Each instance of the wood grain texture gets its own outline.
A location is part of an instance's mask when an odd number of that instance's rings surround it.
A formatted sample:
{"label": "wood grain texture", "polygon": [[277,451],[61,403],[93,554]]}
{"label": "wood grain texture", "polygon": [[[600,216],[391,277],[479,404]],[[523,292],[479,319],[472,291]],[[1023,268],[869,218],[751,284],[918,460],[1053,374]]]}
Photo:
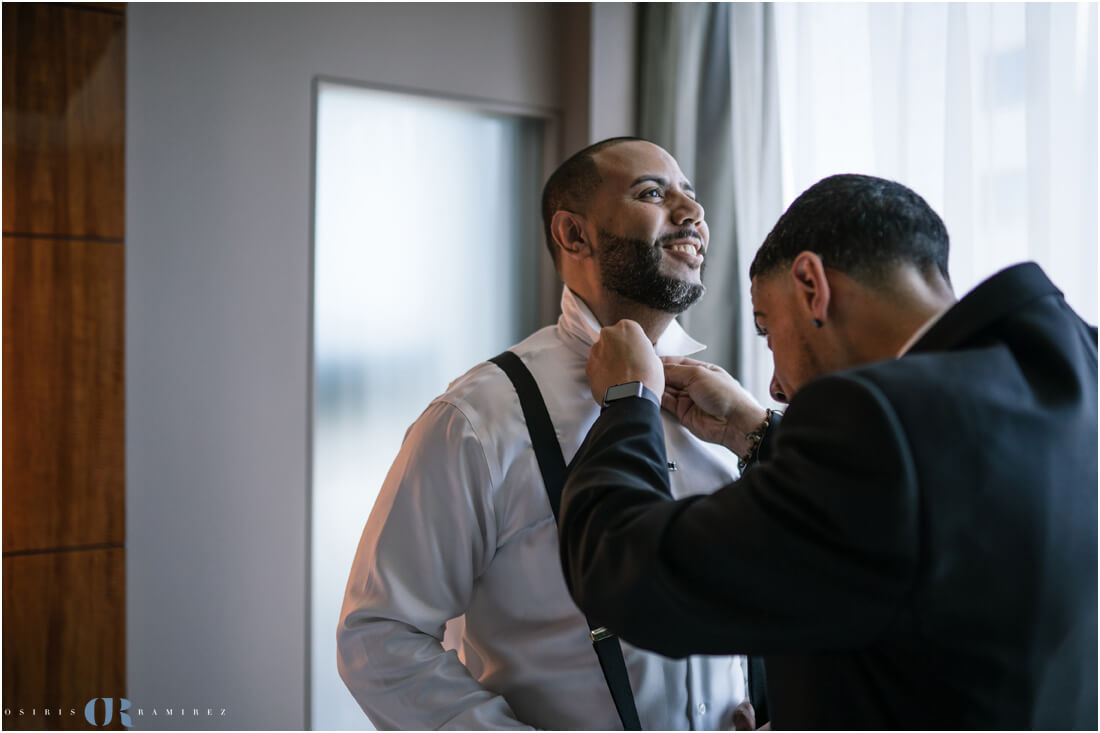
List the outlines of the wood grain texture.
{"label": "wood grain texture", "polygon": [[3,229],[5,233],[86,236],[121,239],[124,233],[125,16],[97,9],[35,3],[3,3]]}
{"label": "wood grain texture", "polygon": [[122,14],[126,13],[127,3],[123,2],[76,2],[67,4],[77,7]]}
{"label": "wood grain texture", "polygon": [[93,729],[84,718],[84,705],[94,697],[125,697],[125,566],[123,549],[107,549],[3,557],[3,729]]}
{"label": "wood grain texture", "polygon": [[32,240],[3,237],[3,552],[124,542],[124,249],[116,243]]}

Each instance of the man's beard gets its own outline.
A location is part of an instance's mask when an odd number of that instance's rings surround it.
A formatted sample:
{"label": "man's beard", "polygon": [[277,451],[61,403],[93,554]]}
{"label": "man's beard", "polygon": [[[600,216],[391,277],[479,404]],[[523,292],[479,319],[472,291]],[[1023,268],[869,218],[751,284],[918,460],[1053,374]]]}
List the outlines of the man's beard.
{"label": "man's beard", "polygon": [[[694,231],[680,232],[660,238],[656,243],[646,240],[620,237],[600,229],[597,259],[604,287],[629,300],[671,314],[680,314],[700,299],[706,291],[702,284],[690,283],[662,274],[660,268],[662,257],[662,242],[688,238],[694,236]],[[705,263],[699,267],[701,277]]]}

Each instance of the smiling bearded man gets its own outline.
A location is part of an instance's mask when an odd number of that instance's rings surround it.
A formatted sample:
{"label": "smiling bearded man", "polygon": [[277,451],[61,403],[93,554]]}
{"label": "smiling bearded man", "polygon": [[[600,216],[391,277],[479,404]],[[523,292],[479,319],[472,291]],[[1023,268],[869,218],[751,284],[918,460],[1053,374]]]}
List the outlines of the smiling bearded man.
{"label": "smiling bearded man", "polygon": [[[589,624],[568,595],[558,557],[554,471],[543,473],[516,390],[503,370],[506,362],[478,364],[432,402],[408,432],[367,523],[349,579],[338,632],[339,668],[346,685],[378,728],[607,730],[639,725],[650,730],[752,728],[754,711],[748,703],[747,662],[743,657],[711,656],[675,660],[622,645],[622,684],[638,717],[619,712],[601,667],[605,654],[618,654],[618,639],[602,639],[599,659],[589,638]],[[510,349],[545,401],[548,440],[538,445],[557,459],[558,481],[600,409],[590,398],[584,363],[601,326],[628,317],[644,325],[651,349],[662,356],[684,356],[704,348],[685,333],[674,318],[703,295],[702,273],[709,237],[702,207],[676,161],[664,149],[643,140],[618,138],[591,145],[562,164],[545,185],[542,210],[547,244],[565,285],[558,324],[537,332]],[[736,458],[699,441],[666,412],[664,422],[674,495],[687,495],[694,487],[723,484],[736,478]],[[443,647],[444,624],[463,616],[461,639],[453,652]],[[753,674],[754,691],[762,679]]]}

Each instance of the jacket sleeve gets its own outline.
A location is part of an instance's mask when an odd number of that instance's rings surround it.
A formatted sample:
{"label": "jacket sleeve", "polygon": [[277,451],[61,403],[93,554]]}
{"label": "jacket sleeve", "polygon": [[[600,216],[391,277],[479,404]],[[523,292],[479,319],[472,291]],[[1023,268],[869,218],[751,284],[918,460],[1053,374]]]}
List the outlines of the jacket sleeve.
{"label": "jacket sleeve", "polygon": [[901,427],[885,399],[873,384],[850,377],[828,377],[811,382],[799,392],[770,442],[768,454],[737,481],[710,494],[674,501],[669,497],[659,411],[643,399],[617,401],[603,412],[572,462],[563,495],[560,529],[563,568],[571,593],[582,610],[635,645],[675,657],[691,654],[776,653],[848,647],[872,638],[896,617],[916,578],[920,514],[914,466]]}
{"label": "jacket sleeve", "polygon": [[337,634],[338,665],[342,680],[378,729],[531,729],[518,721],[504,698],[482,687],[452,650],[445,651],[441,644],[446,622],[465,613],[475,580],[492,560],[496,544],[496,531],[491,499],[491,476],[480,441],[460,410],[451,404],[434,402],[412,426],[385,481],[364,530],[350,574]]}

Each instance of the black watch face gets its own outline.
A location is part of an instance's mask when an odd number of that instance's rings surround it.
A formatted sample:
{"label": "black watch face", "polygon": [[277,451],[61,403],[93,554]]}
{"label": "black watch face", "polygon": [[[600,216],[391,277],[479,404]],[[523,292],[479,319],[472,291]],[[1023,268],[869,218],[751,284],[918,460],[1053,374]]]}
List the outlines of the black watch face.
{"label": "black watch face", "polygon": [[609,387],[605,395],[604,403],[609,403],[616,400],[628,397],[640,396],[642,393],[642,387],[641,382],[631,382]]}

